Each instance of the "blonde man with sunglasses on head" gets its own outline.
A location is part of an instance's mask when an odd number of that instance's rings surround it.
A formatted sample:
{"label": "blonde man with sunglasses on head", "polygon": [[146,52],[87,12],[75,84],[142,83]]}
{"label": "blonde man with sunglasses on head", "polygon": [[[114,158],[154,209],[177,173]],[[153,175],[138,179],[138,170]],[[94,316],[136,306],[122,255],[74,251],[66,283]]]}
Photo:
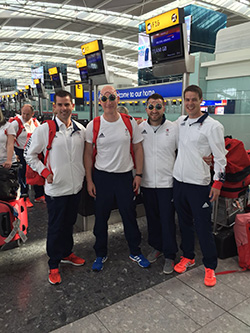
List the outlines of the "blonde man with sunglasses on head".
{"label": "blonde man with sunglasses on head", "polygon": [[104,112],[100,119],[100,126],[96,142],[97,153],[93,169],[93,120],[89,123],[86,129],[86,143],[84,157],[88,193],[95,198],[95,220],[94,233],[96,240],[94,247],[97,257],[91,268],[95,271],[102,271],[104,262],[107,260],[108,220],[115,201],[116,200],[123,223],[125,236],[129,246],[130,252],[129,258],[138,263],[139,266],[145,268],[151,264],[148,261],[141,253],[140,247],[141,235],[137,223],[134,197],[139,188],[141,182],[143,163],[143,158],[142,137],[135,121],[131,116],[132,136],[132,145],[135,157],[136,167],[136,174],[134,178],[132,174],[133,166],[133,161],[130,150],[131,142],[131,137],[129,131],[117,109],[119,101],[119,97],[113,86],[105,86],[100,93],[100,102]]}

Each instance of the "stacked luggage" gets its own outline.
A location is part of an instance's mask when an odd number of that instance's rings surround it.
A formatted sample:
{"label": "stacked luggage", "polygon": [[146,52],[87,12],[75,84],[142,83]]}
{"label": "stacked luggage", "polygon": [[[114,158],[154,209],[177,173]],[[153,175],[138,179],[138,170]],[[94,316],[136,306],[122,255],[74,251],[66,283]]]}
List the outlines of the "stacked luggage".
{"label": "stacked luggage", "polygon": [[225,137],[225,146],[228,152],[226,156],[227,158],[226,174],[225,181],[221,190],[220,196],[213,209],[213,229],[219,258],[223,259],[237,255],[237,249],[234,235],[233,226],[235,222],[236,214],[241,214],[245,212],[248,195],[248,189],[250,182],[250,159],[242,141],[229,137]]}
{"label": "stacked luggage", "polygon": [[21,240],[24,242],[27,240],[28,218],[26,205],[25,198],[21,198],[17,199],[17,192],[19,187],[18,178],[18,165],[14,164],[9,170],[0,166],[0,246],[2,250],[7,244],[14,242],[19,245]]}

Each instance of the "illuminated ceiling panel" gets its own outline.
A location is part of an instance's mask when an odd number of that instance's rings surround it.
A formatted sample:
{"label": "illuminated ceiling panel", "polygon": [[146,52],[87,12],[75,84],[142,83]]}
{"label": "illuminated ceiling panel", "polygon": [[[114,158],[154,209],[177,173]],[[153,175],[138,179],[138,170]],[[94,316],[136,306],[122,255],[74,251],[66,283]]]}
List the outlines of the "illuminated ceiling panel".
{"label": "illuminated ceiling panel", "polygon": [[15,0],[0,1],[0,77],[8,78],[10,74],[5,68],[11,68],[17,79],[19,87],[30,83],[30,74],[29,69],[31,65],[43,61],[52,61],[66,63],[68,66],[69,80],[79,79],[75,65],[75,61],[82,57],[80,46],[95,39],[102,39],[106,53],[110,71],[125,77],[130,77],[136,84],[137,80],[137,42],[138,26],[147,19],[177,7],[183,7],[190,4],[194,4],[222,12],[228,16],[228,26],[242,23],[250,20],[249,0],[234,1],[230,0],[213,0],[203,1],[181,0],[171,2],[164,0],[109,0],[69,0],[63,1],[53,0],[47,1]]}

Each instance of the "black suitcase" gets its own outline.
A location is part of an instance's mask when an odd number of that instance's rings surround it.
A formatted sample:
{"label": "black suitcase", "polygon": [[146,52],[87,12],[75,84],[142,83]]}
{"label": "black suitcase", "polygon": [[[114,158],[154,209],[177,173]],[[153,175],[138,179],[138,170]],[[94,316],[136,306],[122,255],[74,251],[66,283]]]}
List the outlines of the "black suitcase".
{"label": "black suitcase", "polygon": [[234,235],[233,227],[227,228],[224,227],[214,233],[214,235],[217,251],[218,258],[223,259],[229,258],[237,255],[237,248]]}
{"label": "black suitcase", "polygon": [[17,163],[13,163],[11,168],[9,169],[0,166],[0,200],[9,201],[7,200],[12,200],[16,199],[17,193],[18,187],[19,189],[18,172],[19,164]]}
{"label": "black suitcase", "polygon": [[[234,211],[230,211],[233,209],[225,209],[225,202],[224,197],[222,202],[220,197],[215,203],[214,201],[212,217],[213,225],[213,232],[216,245],[218,258],[223,259],[229,258],[237,255],[237,248],[234,235],[234,231],[232,225],[235,223],[230,219],[236,215]],[[219,223],[220,225],[218,228],[218,221],[220,216],[219,212],[222,205],[224,213],[223,217],[224,219],[224,227],[223,223]],[[233,207],[230,202],[229,206]],[[230,225],[229,223],[230,220]]]}

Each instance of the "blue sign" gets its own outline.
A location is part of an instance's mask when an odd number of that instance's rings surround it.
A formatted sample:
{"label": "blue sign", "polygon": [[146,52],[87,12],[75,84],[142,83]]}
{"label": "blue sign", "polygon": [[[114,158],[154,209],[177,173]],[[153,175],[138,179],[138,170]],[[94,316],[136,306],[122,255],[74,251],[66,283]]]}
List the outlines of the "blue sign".
{"label": "blue sign", "polygon": [[201,104],[201,106],[223,106],[227,105],[227,101],[225,100],[203,100]]}
{"label": "blue sign", "polygon": [[[182,95],[182,82],[176,82],[174,83],[170,83],[158,85],[152,85],[140,87],[121,89],[117,90],[119,94],[121,102],[125,100],[129,101],[140,100],[145,100],[151,95],[155,93],[157,93],[163,96],[163,98],[168,98],[181,97]],[[89,92],[87,91],[85,92],[84,93],[84,99],[85,101],[89,101]],[[54,93],[50,93],[50,101],[53,102],[54,100]],[[92,98],[94,101],[94,93],[92,93]]]}
{"label": "blue sign", "polygon": [[157,93],[161,95],[165,98],[176,97],[181,97],[182,95],[182,82],[178,82],[176,83],[157,85],[153,85],[149,86],[132,88],[126,89],[120,89],[118,90],[121,102],[123,100],[139,100],[146,99],[151,95],[155,93]]}

